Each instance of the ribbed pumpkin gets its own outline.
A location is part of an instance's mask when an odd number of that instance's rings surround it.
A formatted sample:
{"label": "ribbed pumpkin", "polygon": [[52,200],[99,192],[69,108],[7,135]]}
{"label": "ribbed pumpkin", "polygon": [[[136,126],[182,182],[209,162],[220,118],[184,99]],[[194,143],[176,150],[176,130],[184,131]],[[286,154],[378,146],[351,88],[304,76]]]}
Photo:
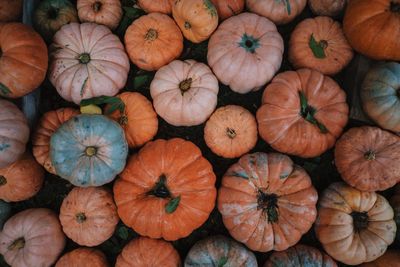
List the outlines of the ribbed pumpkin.
{"label": "ribbed pumpkin", "polygon": [[97,24],[101,24],[106,26],[112,30],[118,26],[123,14],[122,11],[121,0],[78,0],[77,5],[78,15],[81,22],[92,22]]}
{"label": "ribbed pumpkin", "polygon": [[25,95],[31,92],[39,86],[43,81],[46,75],[48,64],[47,46],[39,34],[34,31],[31,27],[21,23],[0,23],[0,97],[17,98]]}
{"label": "ribbed pumpkin", "polygon": [[180,267],[181,265],[180,257],[178,253],[174,248],[171,243],[167,242],[163,240],[159,240],[143,237],[139,237],[129,242],[123,249],[120,255],[118,256],[115,267],[147,267],[151,266],[174,267]]}
{"label": "ribbed pumpkin", "polygon": [[0,22],[6,22],[17,21],[20,16],[21,16],[22,12],[22,8],[23,0],[0,0]]}
{"label": "ribbed pumpkin", "polygon": [[335,259],[349,265],[355,265],[372,261],[383,255],[387,248],[394,240],[396,232],[396,225],[393,219],[393,210],[386,199],[380,195],[373,192],[362,192],[343,183],[333,183],[324,191],[319,203],[318,216],[315,226],[315,231],[318,239],[322,244],[326,252]]}
{"label": "ribbed pumpkin", "polygon": [[346,100],[346,94],[334,80],[324,75],[317,71],[306,69],[301,69],[295,72],[289,71],[278,74],[267,87],[264,92],[262,99],[262,105],[257,112],[258,129],[261,137],[275,149],[283,153],[291,154],[303,157],[314,157],[318,156],[333,146],[336,140],[340,135],[348,120],[348,114],[349,110]]}
{"label": "ribbed pumpkin", "polygon": [[99,250],[86,248],[79,248],[74,250],[63,255],[56,263],[55,267],[107,267],[109,266],[106,259],[105,255]]}
{"label": "ribbed pumpkin", "polygon": [[396,240],[399,244],[400,242],[400,185],[397,185],[395,193],[390,200],[390,204],[394,211],[394,219],[396,223],[397,229],[398,229],[396,233]]}
{"label": "ribbed pumpkin", "polygon": [[218,193],[218,209],[222,215],[223,223],[233,237],[255,251],[266,252],[272,250],[284,250],[296,244],[300,239],[311,227],[317,216],[316,204],[318,197],[317,192],[312,185],[311,180],[305,170],[294,164],[288,156],[276,153],[259,153],[245,155],[236,163],[230,167],[223,177],[221,186]]}
{"label": "ribbed pumpkin", "polygon": [[161,13],[167,14],[171,14],[172,10],[172,6],[175,0],[138,0],[137,2],[140,7],[145,11],[148,13],[156,12]]}
{"label": "ribbed pumpkin", "polygon": [[388,250],[384,255],[380,257],[376,260],[372,262],[362,264],[358,267],[398,267],[400,263],[400,252],[397,250]]}
{"label": "ribbed pumpkin", "polygon": [[148,143],[136,154],[130,158],[126,167],[114,185],[114,198],[116,202],[119,216],[124,223],[141,235],[153,238],[163,238],[170,241],[188,236],[193,230],[201,226],[208,218],[215,205],[216,194],[215,179],[211,164],[203,157],[199,148],[191,142],[177,138],[169,140],[158,140]]}
{"label": "ribbed pumpkin", "polygon": [[245,0],[211,0],[212,4],[213,3],[217,10],[219,19],[224,20],[230,17],[238,14],[242,12],[244,8],[245,2]]}
{"label": "ribbed pumpkin", "polygon": [[49,73],[49,78],[51,82],[56,88],[59,94],[68,101],[80,104],[81,100],[103,95],[110,96],[117,94],[120,89],[125,86],[130,66],[129,59],[119,38],[110,31],[107,27],[91,23],[84,23],[82,24],[72,23],[62,27],[54,36],[51,48],[51,63]]}
{"label": "ribbed pumpkin", "polygon": [[334,75],[341,71],[351,60],[353,56],[352,50],[343,33],[339,23],[328,17],[317,17],[304,20],[297,25],[291,35],[289,47],[289,59],[295,68],[309,68],[317,70],[326,75]]}
{"label": "ribbed pumpkin", "polygon": [[183,37],[180,30],[173,20],[168,15],[157,13],[152,13],[141,17],[133,22],[128,28],[125,34],[125,43],[127,52],[132,62],[140,68],[149,71],[157,70],[161,67],[169,63],[180,55],[183,49]]}
{"label": "ribbed pumpkin", "polygon": [[282,38],[278,32],[276,26],[269,20],[255,14],[247,13],[243,13],[232,17],[224,21],[210,39],[208,46],[207,62],[221,83],[229,86],[233,91],[244,94],[254,90],[258,90],[270,80],[280,68],[282,60],[282,55],[284,50]]}
{"label": "ribbed pumpkin", "polygon": [[345,7],[347,3],[347,0],[308,0],[308,4],[311,10],[315,15],[324,16],[331,16],[331,17],[339,15]]}

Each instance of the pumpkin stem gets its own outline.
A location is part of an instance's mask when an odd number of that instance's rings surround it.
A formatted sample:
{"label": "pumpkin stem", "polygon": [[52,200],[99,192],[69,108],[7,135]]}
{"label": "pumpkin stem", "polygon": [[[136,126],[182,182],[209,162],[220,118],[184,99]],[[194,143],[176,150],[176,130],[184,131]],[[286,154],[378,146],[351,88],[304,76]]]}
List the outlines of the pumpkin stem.
{"label": "pumpkin stem", "polygon": [[191,28],[191,24],[190,23],[186,21],[184,24],[185,29],[190,29]]}
{"label": "pumpkin stem", "polygon": [[182,96],[184,93],[185,92],[191,88],[192,80],[192,78],[187,78],[189,79],[186,79],[180,82],[179,87],[179,89],[181,90]]}
{"label": "pumpkin stem", "polygon": [[12,244],[8,246],[8,250],[18,250],[22,248],[24,248],[25,244],[25,241],[24,237],[19,237],[21,238],[16,239]]}
{"label": "pumpkin stem", "polygon": [[145,36],[145,39],[148,41],[153,41],[158,38],[158,32],[156,30],[151,28],[151,29],[148,30]]}
{"label": "pumpkin stem", "polygon": [[258,209],[262,209],[266,213],[268,218],[268,222],[273,223],[277,222],[278,220],[278,204],[277,206],[278,196],[275,194],[267,194],[260,190],[259,189],[258,198]]}
{"label": "pumpkin stem", "polygon": [[351,215],[353,219],[353,224],[356,231],[359,231],[364,229],[367,228],[369,222],[368,218],[369,219],[367,212],[353,212],[349,215]]}
{"label": "pumpkin stem", "polygon": [[305,94],[301,91],[299,91],[300,101],[300,115],[307,121],[313,124],[318,127],[321,132],[322,133],[326,133],[328,132],[327,128],[314,117],[316,113],[316,109],[308,104],[307,98],[306,98]]}
{"label": "pumpkin stem", "polygon": [[118,121],[120,125],[127,125],[128,123],[128,117],[126,115],[122,115],[119,119]]}
{"label": "pumpkin stem", "polygon": [[328,46],[328,42],[326,40],[322,40],[321,39],[320,44],[323,49],[326,49]]}
{"label": "pumpkin stem", "polygon": [[371,151],[367,151],[364,155],[364,158],[367,160],[375,160],[376,156],[375,152]]}
{"label": "pumpkin stem", "polygon": [[239,41],[239,45],[243,48],[248,52],[251,53],[255,53],[256,49],[260,46],[259,41],[259,40],[253,37],[246,34],[245,33],[242,37],[240,43]]}
{"label": "pumpkin stem", "polygon": [[90,146],[86,148],[85,151],[86,156],[92,157],[92,156],[96,155],[97,151],[97,148],[93,146]]}
{"label": "pumpkin stem", "polygon": [[59,13],[59,9],[52,6],[48,9],[47,14],[47,15],[49,19],[53,20],[57,19]]}
{"label": "pumpkin stem", "polygon": [[86,221],[87,218],[86,217],[84,213],[83,212],[79,212],[81,213],[76,214],[76,221],[80,224]]}
{"label": "pumpkin stem", "polygon": [[400,13],[400,3],[394,2],[392,1],[390,5],[390,11],[394,13]]}
{"label": "pumpkin stem", "polygon": [[96,13],[100,11],[102,6],[102,3],[98,1],[96,1],[93,5],[93,9],[95,13],[96,11]]}
{"label": "pumpkin stem", "polygon": [[77,59],[78,59],[81,64],[88,64],[90,61],[91,60],[90,55],[89,53],[83,53],[79,55]]}
{"label": "pumpkin stem", "polygon": [[167,189],[166,181],[167,179],[165,175],[163,173],[159,178],[152,190],[147,193],[149,195],[153,195],[160,198],[167,198],[171,197],[171,194],[168,188]]}
{"label": "pumpkin stem", "polygon": [[226,133],[227,135],[230,139],[234,139],[236,136],[237,135],[235,130],[231,128],[227,127],[226,129]]}
{"label": "pumpkin stem", "polygon": [[0,175],[0,186],[7,184],[7,179],[2,175]]}

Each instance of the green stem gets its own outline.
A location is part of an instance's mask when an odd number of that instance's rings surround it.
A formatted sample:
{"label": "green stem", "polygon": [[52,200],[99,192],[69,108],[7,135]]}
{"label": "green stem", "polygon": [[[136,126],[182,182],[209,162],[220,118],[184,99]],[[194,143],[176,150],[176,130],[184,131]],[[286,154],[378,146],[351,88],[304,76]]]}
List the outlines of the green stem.
{"label": "green stem", "polygon": [[76,221],[80,224],[86,221],[87,217],[86,216],[83,212],[79,212],[81,213],[76,214]]}
{"label": "green stem", "polygon": [[18,250],[22,248],[24,248],[25,244],[25,240],[22,236],[21,238],[16,239],[12,244],[8,246],[8,250]]}
{"label": "green stem", "polygon": [[323,133],[327,133],[328,131],[324,124],[320,122],[315,118],[316,110],[315,108],[309,105],[308,106],[308,101],[305,95],[302,91],[299,91],[300,101],[300,115],[307,121],[318,127],[322,134]]}
{"label": "green stem", "polygon": [[356,231],[359,231],[364,229],[368,227],[369,221],[369,217],[367,212],[353,212],[349,215],[351,215],[353,219],[353,224]]}
{"label": "green stem", "polygon": [[153,195],[160,198],[167,198],[171,197],[171,194],[168,188],[167,187],[167,179],[165,175],[163,174],[161,175],[160,175],[159,179],[156,183],[152,190],[147,193],[149,195]]}
{"label": "green stem", "polygon": [[2,175],[0,175],[0,186],[2,186],[6,184],[7,184],[7,179]]}
{"label": "green stem", "polygon": [[267,194],[260,190],[259,189],[258,198],[258,209],[262,209],[263,211],[267,213],[268,218],[268,222],[273,223],[277,222],[279,217],[278,210],[278,206],[277,204],[278,200],[278,196],[275,194]]}

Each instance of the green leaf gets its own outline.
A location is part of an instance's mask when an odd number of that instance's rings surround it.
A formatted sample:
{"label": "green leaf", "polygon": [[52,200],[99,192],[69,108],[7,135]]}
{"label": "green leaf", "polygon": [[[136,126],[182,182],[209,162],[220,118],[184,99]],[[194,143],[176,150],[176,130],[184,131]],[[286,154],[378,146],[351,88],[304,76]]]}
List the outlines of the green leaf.
{"label": "green leaf", "polygon": [[81,106],[94,105],[99,105],[108,104],[109,106],[105,112],[104,113],[105,115],[109,115],[118,110],[122,113],[124,113],[125,108],[125,104],[124,103],[119,97],[103,96],[98,96],[100,97],[95,97],[90,99],[86,99],[82,100],[80,104]]}
{"label": "green leaf", "polygon": [[145,75],[141,75],[143,76],[136,76],[134,79],[134,89],[138,89],[145,85],[149,80],[149,77]]}
{"label": "green leaf", "polygon": [[129,237],[129,231],[127,227],[126,226],[122,226],[118,228],[117,233],[118,237],[119,237],[124,240],[127,240]]}
{"label": "green leaf", "polygon": [[7,87],[2,83],[0,83],[0,94],[4,95],[5,96],[9,95],[10,93],[11,95],[11,92],[9,88]]}
{"label": "green leaf", "polygon": [[309,45],[315,57],[321,59],[326,57],[325,53],[325,49],[324,51],[326,45],[324,42],[324,41],[317,42],[312,34],[310,38]]}
{"label": "green leaf", "polygon": [[179,196],[175,198],[174,198],[169,201],[165,207],[165,210],[167,214],[170,214],[174,212],[177,208],[180,202],[181,197]]}
{"label": "green leaf", "polygon": [[217,264],[218,267],[222,267],[228,262],[228,258],[224,256],[225,257],[220,258],[218,262],[218,266]]}

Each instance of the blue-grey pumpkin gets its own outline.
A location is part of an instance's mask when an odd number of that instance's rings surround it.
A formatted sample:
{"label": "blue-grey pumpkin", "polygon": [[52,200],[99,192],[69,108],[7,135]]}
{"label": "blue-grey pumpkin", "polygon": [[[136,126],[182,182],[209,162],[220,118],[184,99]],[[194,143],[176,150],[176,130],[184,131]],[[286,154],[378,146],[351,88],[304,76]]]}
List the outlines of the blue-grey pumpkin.
{"label": "blue-grey pumpkin", "polygon": [[2,229],[4,224],[7,220],[9,217],[11,213],[11,204],[2,200],[0,200],[0,229]]}

